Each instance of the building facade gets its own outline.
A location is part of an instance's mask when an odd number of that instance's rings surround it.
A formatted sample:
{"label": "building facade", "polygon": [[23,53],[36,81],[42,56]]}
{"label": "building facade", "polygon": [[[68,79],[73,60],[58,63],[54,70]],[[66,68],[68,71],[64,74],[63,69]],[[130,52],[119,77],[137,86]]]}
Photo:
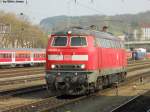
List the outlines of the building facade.
{"label": "building facade", "polygon": [[141,40],[150,40],[150,24],[145,24],[141,26],[142,33]]}

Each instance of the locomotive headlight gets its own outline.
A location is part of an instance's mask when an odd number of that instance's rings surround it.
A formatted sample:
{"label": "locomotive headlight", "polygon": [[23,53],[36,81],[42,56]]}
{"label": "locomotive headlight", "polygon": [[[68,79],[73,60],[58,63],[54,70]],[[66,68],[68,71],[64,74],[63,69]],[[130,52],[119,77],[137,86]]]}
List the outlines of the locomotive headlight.
{"label": "locomotive headlight", "polygon": [[71,34],[72,32],[73,31],[68,31],[68,34]]}
{"label": "locomotive headlight", "polygon": [[85,68],[85,64],[83,64],[80,66],[82,70],[83,69]]}
{"label": "locomotive headlight", "polygon": [[51,66],[52,70],[53,69],[56,67],[53,63]]}

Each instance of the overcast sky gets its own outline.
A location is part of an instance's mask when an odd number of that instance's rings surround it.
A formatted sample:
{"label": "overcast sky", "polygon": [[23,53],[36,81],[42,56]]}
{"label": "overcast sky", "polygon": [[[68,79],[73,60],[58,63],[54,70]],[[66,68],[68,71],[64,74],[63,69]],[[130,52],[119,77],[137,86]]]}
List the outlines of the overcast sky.
{"label": "overcast sky", "polygon": [[0,3],[0,10],[2,10],[16,13],[17,14],[22,13],[22,11],[25,15],[29,16],[30,20],[34,23],[39,23],[41,19],[46,18],[44,17],[49,17],[61,15],[77,16],[84,15],[92,15],[96,14],[101,15],[105,14],[108,15],[122,14],[126,13],[130,13],[132,14],[145,11],[150,10],[150,0],[94,0],[91,2],[92,0],[76,0],[78,2],[76,3],[74,2],[75,0],[29,0],[27,4],[16,3],[18,4],[12,3]]}

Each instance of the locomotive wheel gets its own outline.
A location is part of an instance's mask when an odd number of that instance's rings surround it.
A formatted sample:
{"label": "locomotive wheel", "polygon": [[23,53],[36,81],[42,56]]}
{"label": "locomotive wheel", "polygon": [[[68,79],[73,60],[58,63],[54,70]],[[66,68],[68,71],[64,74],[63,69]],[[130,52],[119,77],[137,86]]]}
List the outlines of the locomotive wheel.
{"label": "locomotive wheel", "polygon": [[98,77],[97,80],[96,87],[96,91],[103,89],[102,81],[102,77]]}
{"label": "locomotive wheel", "polygon": [[117,76],[118,74],[118,82],[122,82],[123,78],[122,77],[122,73],[118,73]]}
{"label": "locomotive wheel", "polygon": [[126,77],[126,74],[128,73],[124,72],[121,74],[122,78],[122,82],[125,81]]}
{"label": "locomotive wheel", "polygon": [[124,73],[119,73],[117,74],[118,80],[118,82],[123,82],[126,78],[126,73],[122,72]]}
{"label": "locomotive wheel", "polygon": [[107,76],[102,76],[102,82],[103,88],[107,88],[109,85],[109,77]]}
{"label": "locomotive wheel", "polygon": [[86,95],[90,95],[92,93],[96,92],[96,86],[94,82],[89,84],[88,83],[87,92],[86,90]]}

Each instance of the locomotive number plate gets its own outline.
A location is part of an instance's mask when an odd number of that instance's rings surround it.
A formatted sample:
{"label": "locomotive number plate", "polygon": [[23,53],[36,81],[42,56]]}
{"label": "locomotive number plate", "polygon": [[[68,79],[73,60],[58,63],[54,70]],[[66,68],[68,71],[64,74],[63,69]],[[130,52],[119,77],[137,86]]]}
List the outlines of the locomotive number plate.
{"label": "locomotive number plate", "polygon": [[64,55],[64,60],[71,60],[72,59],[72,55]]}

